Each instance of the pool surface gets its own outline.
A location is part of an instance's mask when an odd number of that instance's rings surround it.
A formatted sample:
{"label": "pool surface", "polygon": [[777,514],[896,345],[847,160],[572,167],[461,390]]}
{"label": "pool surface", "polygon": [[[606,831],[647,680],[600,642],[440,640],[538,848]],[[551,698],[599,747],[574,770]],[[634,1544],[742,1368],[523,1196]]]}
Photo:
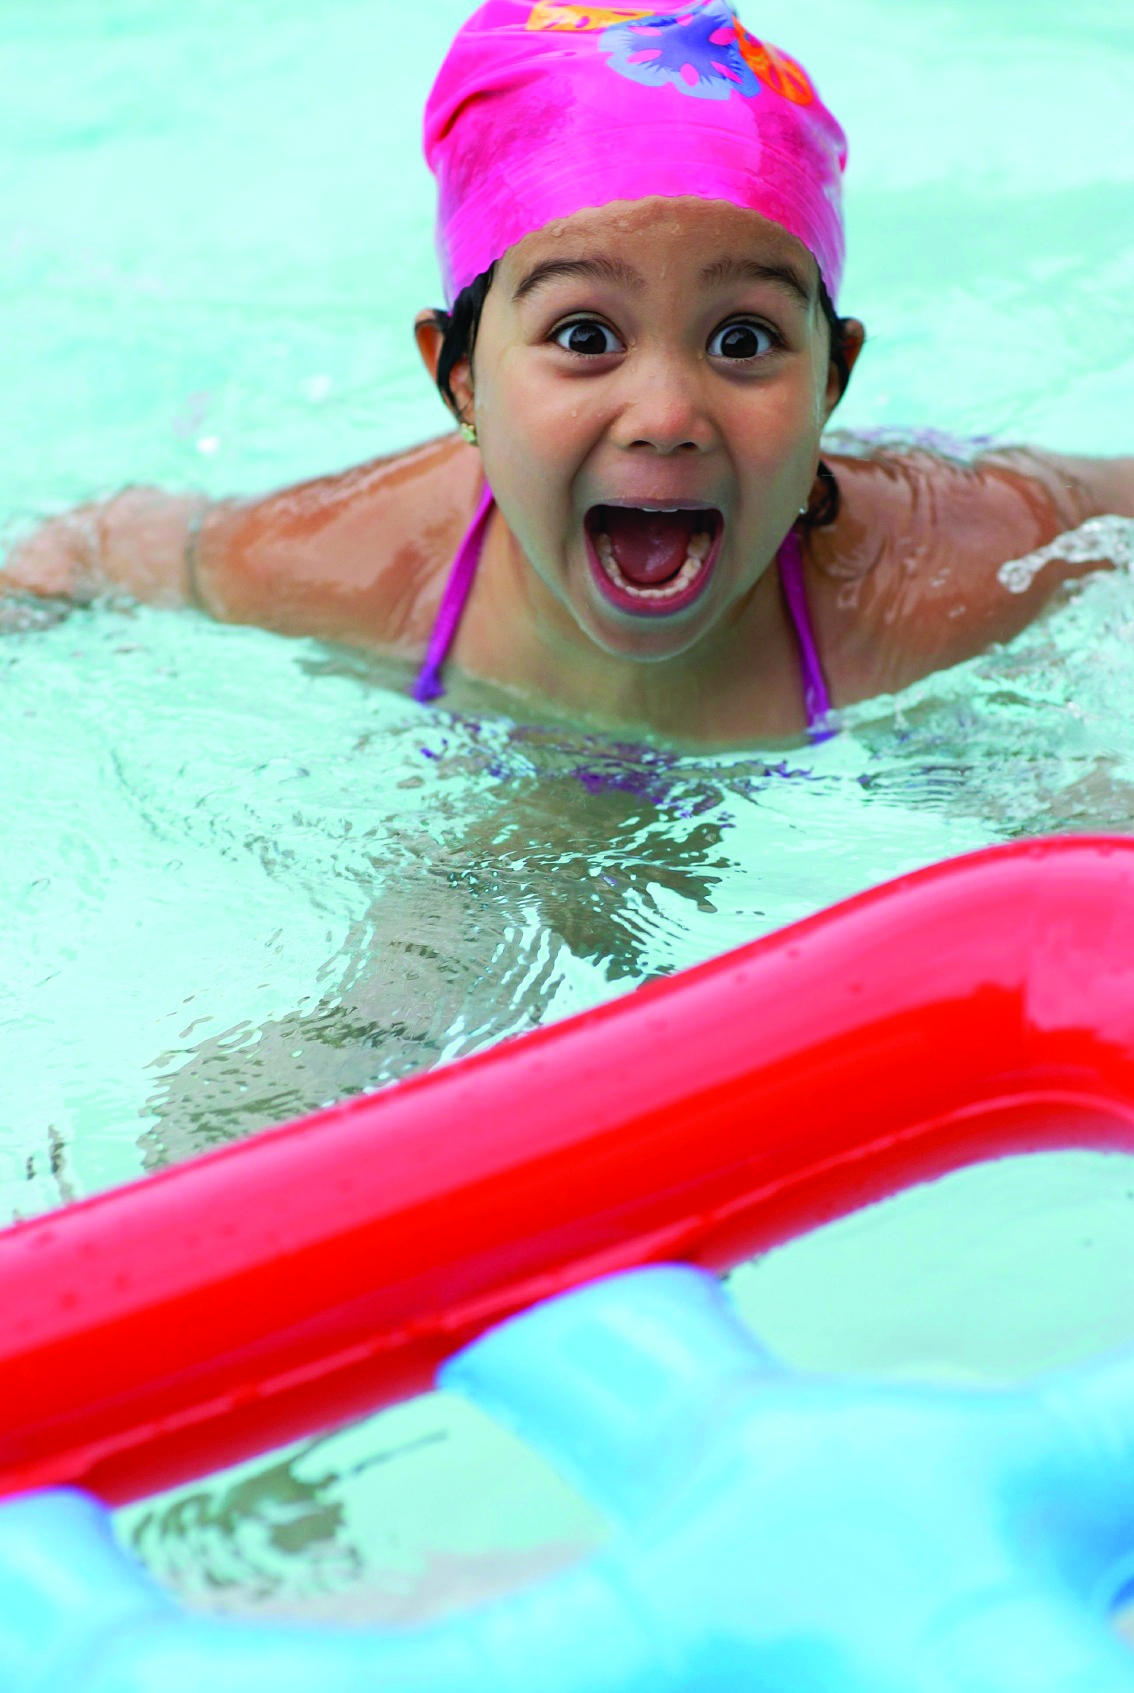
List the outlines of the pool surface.
{"label": "pool surface", "polygon": [[[847,714],[844,733],[826,745],[681,756],[526,717],[488,689],[460,683],[437,710],[409,702],[402,666],[128,604],[13,618],[0,638],[0,756],[8,829],[0,867],[0,1219],[28,1216],[625,991],[925,862],[1021,834],[1132,827],[1134,803],[1134,582],[1123,573],[1086,579],[1012,645]],[[462,4],[395,8],[385,0],[250,0],[236,11],[213,0],[11,0],[5,15],[0,323],[6,348],[2,533],[130,481],[242,493],[325,472],[439,433],[445,419],[417,366],[408,327],[418,306],[437,302],[428,178],[417,154],[418,111]],[[898,10],[884,0],[771,1],[745,21],[803,58],[851,135],[850,264],[843,305],[866,319],[873,337],[839,421],[844,430],[1033,441],[1074,452],[1131,452],[1134,381],[1134,18],[1110,4],[965,0]],[[123,1516],[123,1527],[157,1568],[199,1603],[393,1618],[424,1615],[578,1555],[602,1530],[587,1507],[495,1432],[440,1396]],[[738,1277],[752,1321],[793,1362],[986,1378],[1032,1370],[1134,1336],[1114,1293],[1134,1269],[1130,1160],[1087,1156],[1010,1161],[957,1176],[772,1255]]]}

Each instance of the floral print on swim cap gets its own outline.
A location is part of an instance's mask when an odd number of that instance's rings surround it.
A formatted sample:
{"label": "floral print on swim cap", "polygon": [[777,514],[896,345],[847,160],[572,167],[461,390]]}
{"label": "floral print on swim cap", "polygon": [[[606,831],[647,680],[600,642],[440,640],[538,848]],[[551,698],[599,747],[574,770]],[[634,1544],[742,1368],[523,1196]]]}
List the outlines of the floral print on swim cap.
{"label": "floral print on swim cap", "polygon": [[740,48],[737,20],[723,0],[708,0],[700,5],[694,0],[691,6],[679,12],[657,13],[637,21],[621,22],[607,28],[599,42],[613,69],[637,82],[653,87],[671,86],[684,95],[716,100],[728,100],[734,92],[750,98],[759,94],[762,87],[753,67]]}
{"label": "floral print on swim cap", "polygon": [[426,156],[438,180],[438,245],[447,300],[451,300],[523,238],[586,209],[658,197],[727,201],[782,226],[812,253],[834,301],[845,261],[841,199],[846,137],[797,62],[742,28],[728,0],[678,0],[675,5],[585,4],[583,0],[487,0],[459,29],[429,97],[424,128]]}
{"label": "floral print on swim cap", "polygon": [[796,105],[809,106],[815,102],[816,94],[806,70],[786,53],[757,39],[735,18],[739,51],[762,85]]}
{"label": "floral print on swim cap", "polygon": [[685,7],[669,11],[588,6],[571,0],[536,0],[526,19],[526,30],[583,35],[601,33],[600,47],[614,70],[649,87],[673,86],[680,92],[704,98],[725,99],[735,90],[751,98],[764,87],[798,105],[811,105],[816,95],[804,68],[782,51],[763,42],[747,30],[725,0],[690,0]]}

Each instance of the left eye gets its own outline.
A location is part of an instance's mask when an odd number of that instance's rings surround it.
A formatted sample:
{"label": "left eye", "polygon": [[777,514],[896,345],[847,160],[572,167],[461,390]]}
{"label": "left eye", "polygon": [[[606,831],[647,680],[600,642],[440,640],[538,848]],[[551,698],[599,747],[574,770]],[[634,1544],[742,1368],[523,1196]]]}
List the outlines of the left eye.
{"label": "left eye", "polygon": [[708,351],[711,356],[737,361],[754,359],[771,351],[775,343],[771,332],[759,324],[751,322],[732,322],[717,330],[709,340]]}
{"label": "left eye", "polygon": [[622,345],[618,338],[608,326],[597,320],[582,319],[562,325],[554,334],[553,340],[566,350],[584,356],[602,356],[621,351]]}

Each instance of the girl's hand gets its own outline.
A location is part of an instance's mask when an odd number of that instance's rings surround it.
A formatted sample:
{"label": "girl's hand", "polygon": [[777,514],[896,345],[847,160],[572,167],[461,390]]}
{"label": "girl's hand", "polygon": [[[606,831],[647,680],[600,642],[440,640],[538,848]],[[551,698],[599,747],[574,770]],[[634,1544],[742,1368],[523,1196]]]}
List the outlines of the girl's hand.
{"label": "girl's hand", "polygon": [[0,572],[1,627],[27,627],[27,597],[84,604],[108,592],[123,592],[139,600],[165,606],[183,605],[190,599],[189,556],[191,536],[208,503],[200,495],[172,495],[150,488],[130,488],[107,501],[88,504],[49,520],[13,545]]}
{"label": "girl's hand", "polygon": [[29,633],[51,627],[65,618],[73,607],[74,601],[36,597],[24,594],[10,595],[0,595],[0,635]]}
{"label": "girl's hand", "polygon": [[1034,456],[1045,461],[1083,492],[1089,509],[1085,513],[1085,517],[1116,516],[1134,518],[1134,457],[1100,459],[1041,453]]}
{"label": "girl's hand", "polygon": [[9,596],[60,599],[79,602],[90,600],[104,586],[99,565],[101,545],[99,515],[101,507],[88,505],[48,520],[12,545],[0,573],[0,592],[7,612]]}

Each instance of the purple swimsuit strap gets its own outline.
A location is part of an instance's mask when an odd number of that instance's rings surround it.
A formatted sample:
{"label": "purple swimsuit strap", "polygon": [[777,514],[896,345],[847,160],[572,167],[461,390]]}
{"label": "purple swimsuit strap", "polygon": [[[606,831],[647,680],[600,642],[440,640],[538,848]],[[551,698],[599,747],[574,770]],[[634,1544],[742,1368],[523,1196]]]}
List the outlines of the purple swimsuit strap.
{"label": "purple swimsuit strap", "polygon": [[[423,664],[413,689],[413,698],[424,703],[440,697],[445,690],[440,675],[471,591],[495,498],[487,482],[471,525],[456,556],[444,591]],[[833,707],[812,631],[803,576],[803,556],[798,535],[793,528],[777,555],[782,589],[800,650],[804,703],[810,732],[822,731]]]}
{"label": "purple swimsuit strap", "polygon": [[441,601],[422,667],[413,689],[413,699],[423,703],[440,697],[444,693],[441,671],[455,636],[470,593],[482,550],[494,499],[491,487],[486,483],[476,513],[454,561]]}
{"label": "purple swimsuit strap", "polygon": [[798,642],[802,673],[804,704],[809,730],[814,733],[824,728],[832,710],[832,701],[814,637],[806,595],[801,544],[797,531],[793,528],[781,546],[778,558],[781,586]]}

